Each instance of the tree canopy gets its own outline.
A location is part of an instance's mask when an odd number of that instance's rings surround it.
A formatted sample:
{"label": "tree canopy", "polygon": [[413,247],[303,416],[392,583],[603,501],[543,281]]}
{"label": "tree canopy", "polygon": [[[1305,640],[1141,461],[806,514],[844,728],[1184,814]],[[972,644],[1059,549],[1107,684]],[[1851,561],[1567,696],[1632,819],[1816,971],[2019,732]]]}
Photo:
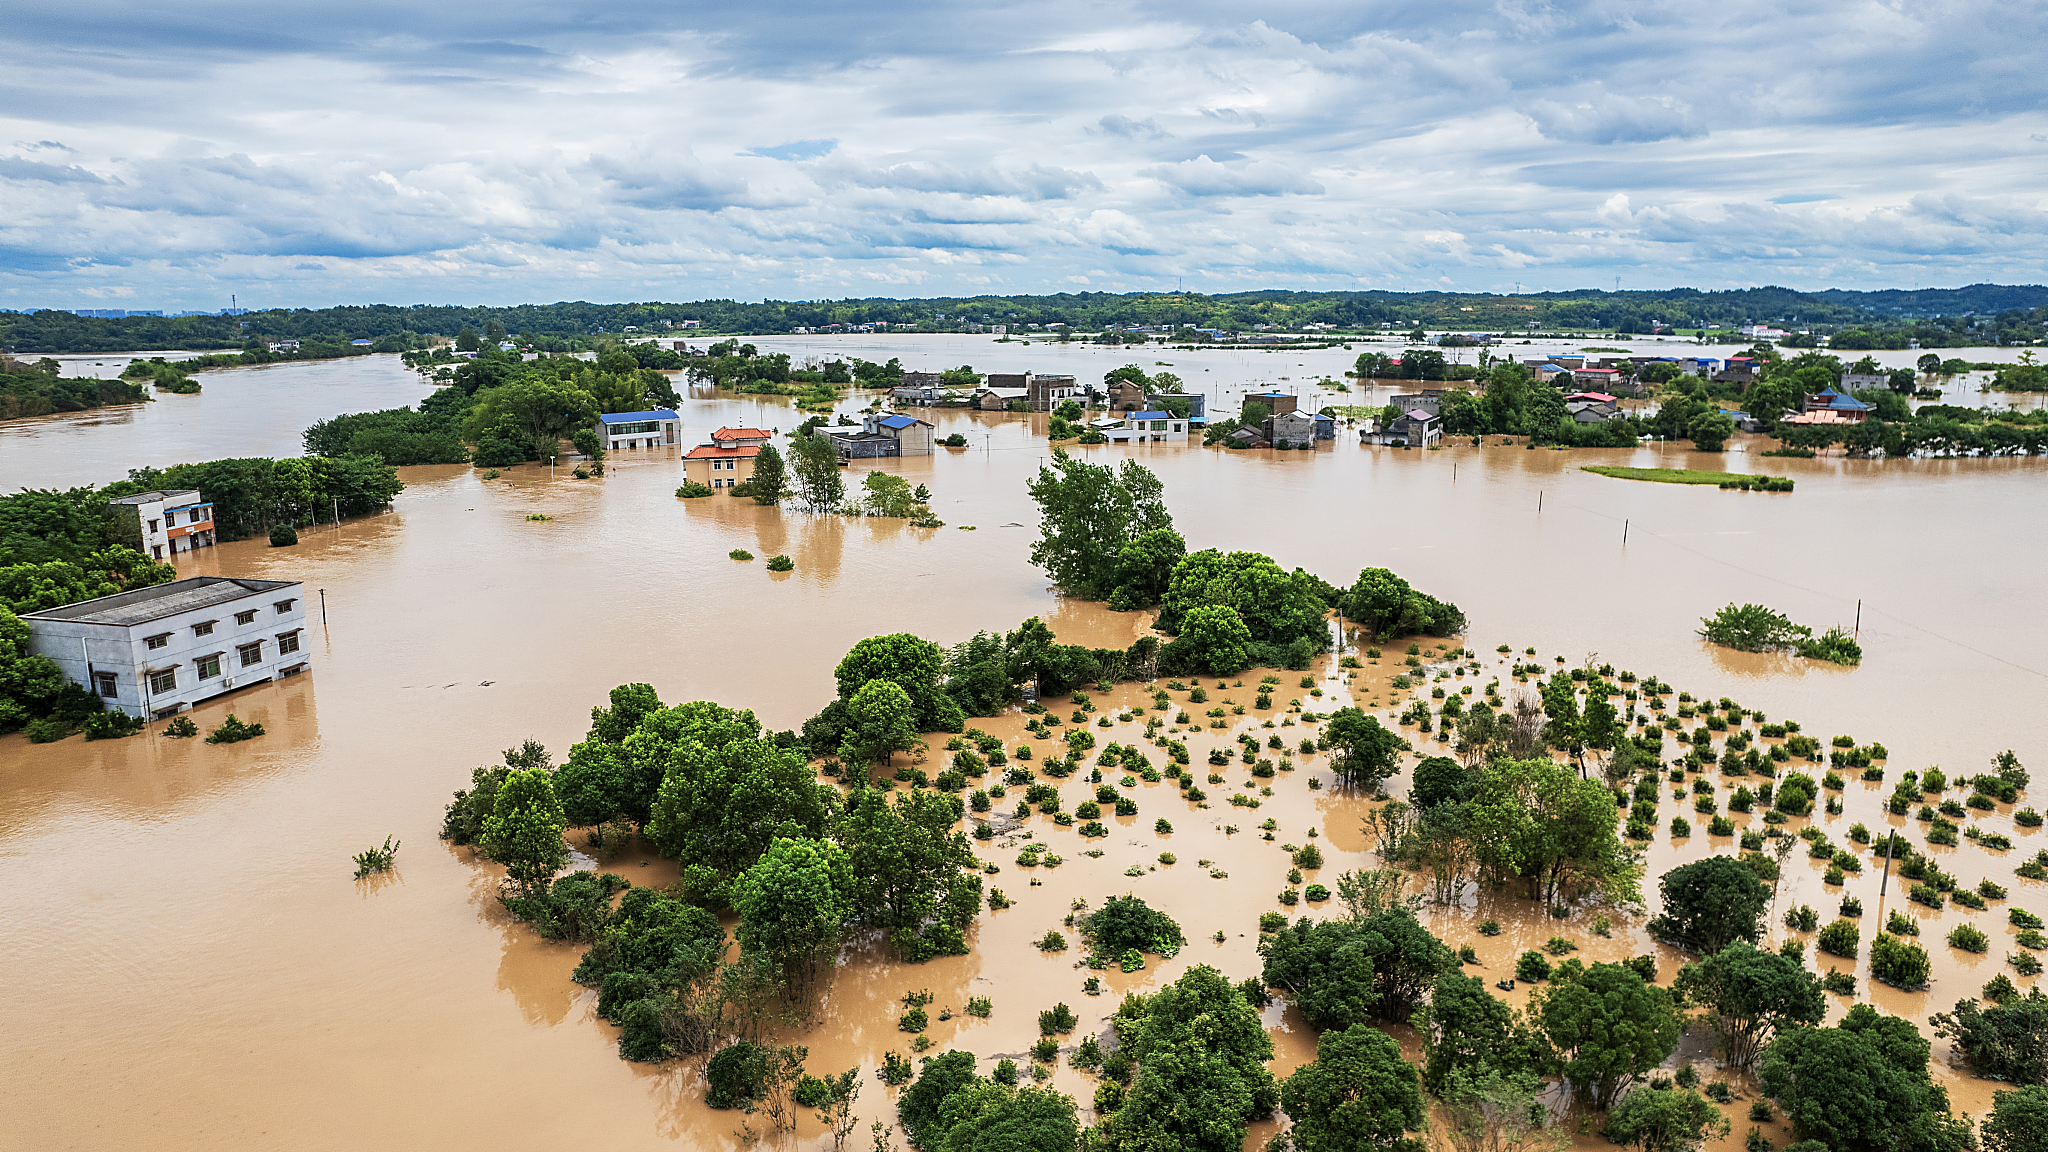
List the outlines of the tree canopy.
{"label": "tree canopy", "polygon": [[1730,856],[1712,855],[1668,871],[1659,881],[1662,910],[1647,926],[1655,937],[1704,954],[1715,954],[1734,941],[1755,942],[1761,938],[1763,915],[1771,893],[1751,868]]}
{"label": "tree canopy", "polygon": [[1794,1131],[1803,1140],[1820,1140],[1835,1152],[1874,1152],[1895,1149],[1911,1152],[1954,1152],[1967,1146],[1968,1127],[1950,1117],[1947,1094],[1928,1075],[1929,1044],[1909,1020],[1883,1015],[1867,1004],[1855,1004],[1835,1027],[1791,1029],[1777,1036],[1766,1051],[1759,1071],[1765,1088],[1783,1104]]}
{"label": "tree canopy", "polygon": [[1758,950],[1746,940],[1737,940],[1696,963],[1684,965],[1673,985],[1685,998],[1709,1007],[1730,1068],[1751,1069],[1772,1037],[1787,1028],[1818,1025],[1825,1016],[1826,1004],[1820,980],[1796,960],[1777,953]]}
{"label": "tree canopy", "polygon": [[1577,978],[1554,984],[1543,996],[1537,1012],[1543,1029],[1560,1054],[1562,1075],[1597,1108],[1606,1110],[1635,1078],[1658,1066],[1676,1048],[1683,1022],[1669,990],[1647,984],[1635,970],[1622,965],[1602,962],[1589,966]]}
{"label": "tree canopy", "polygon": [[1160,481],[1151,471],[1128,459],[1116,468],[1079,461],[1057,448],[1049,465],[1042,466],[1026,488],[1041,512],[1040,537],[1031,550],[1031,562],[1044,569],[1055,583],[1073,593],[1092,599],[1108,599],[1117,586],[1124,548],[1150,531],[1172,528]]}
{"label": "tree canopy", "polygon": [[1208,965],[1197,965],[1151,996],[1128,995],[1114,1018],[1118,1037],[1137,1065],[1133,1083],[1122,1107],[1098,1125],[1097,1136],[1106,1152],[1143,1152],[1168,1147],[1193,1152],[1241,1152],[1249,1120],[1268,1116],[1278,1103],[1278,1090],[1264,1062],[1272,1057],[1272,1042],[1242,991]]}
{"label": "tree canopy", "polygon": [[1415,1068],[1405,1060],[1397,1042],[1387,1034],[1362,1023],[1341,1031],[1326,1031],[1318,1038],[1316,1058],[1280,1082],[1280,1103],[1292,1121],[1285,1146],[1292,1152],[1353,1152],[1359,1150],[1422,1152],[1423,1143],[1406,1135],[1424,1126],[1424,1111]]}

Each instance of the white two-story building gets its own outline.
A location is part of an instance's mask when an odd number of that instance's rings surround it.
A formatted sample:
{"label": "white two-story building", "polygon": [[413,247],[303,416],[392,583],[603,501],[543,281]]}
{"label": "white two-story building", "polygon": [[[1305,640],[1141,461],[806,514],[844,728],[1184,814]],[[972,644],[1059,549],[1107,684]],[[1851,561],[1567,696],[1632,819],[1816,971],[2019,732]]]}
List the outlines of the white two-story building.
{"label": "white two-story building", "polygon": [[199,576],[20,615],[31,630],[30,651],[54,660],[67,676],[131,717],[160,718],[231,690],[311,670],[311,652],[304,635],[305,613],[300,582]]}
{"label": "white two-story building", "polygon": [[124,522],[129,546],[159,561],[171,555],[213,545],[216,541],[216,527],[213,516],[214,504],[203,501],[197,490],[170,490],[145,492],[109,501],[117,518]]}

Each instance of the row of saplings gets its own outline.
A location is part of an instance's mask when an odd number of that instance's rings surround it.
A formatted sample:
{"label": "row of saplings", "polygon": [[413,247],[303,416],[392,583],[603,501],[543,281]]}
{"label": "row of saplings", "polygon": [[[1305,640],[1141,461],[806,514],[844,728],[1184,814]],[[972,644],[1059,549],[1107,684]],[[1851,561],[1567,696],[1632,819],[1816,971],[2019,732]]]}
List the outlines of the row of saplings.
{"label": "row of saplings", "polygon": [[[1019,1080],[1008,1059],[979,1076],[974,1054],[954,1050],[926,1060],[897,1103],[905,1132],[920,1150],[1240,1149],[1248,1123],[1284,1110],[1291,1124],[1268,1148],[1293,1152],[1368,1149],[1420,1152],[1426,1095],[1435,1098],[1438,1129],[1459,1152],[1568,1145],[1537,1099],[1547,1078],[1561,1078],[1580,1102],[1606,1114],[1602,1130],[1612,1141],[1654,1152],[1675,1152],[1727,1134],[1731,1123],[1715,1105],[1734,1098],[1726,1081],[1703,1085],[1689,1065],[1672,1078],[1658,1076],[1696,1009],[1716,1035],[1728,1072],[1755,1072],[1791,1122],[1799,1152],[1899,1150],[2041,1152],[2048,1140],[2048,996],[2020,993],[2002,975],[1985,988],[1988,1006],[1967,999],[1934,1021],[1978,1074],[2011,1082],[1980,1129],[1951,1114],[1946,1092],[1930,1075],[1930,1043],[1912,1022],[1859,1003],[1828,1028],[1823,984],[1795,953],[1759,949],[1770,891],[1746,865],[1722,856],[1675,869],[1661,880],[1664,908],[1651,931],[1700,954],[1661,988],[1652,957],[1587,965],[1573,958],[1555,967],[1524,1013],[1495,997],[1417,917],[1397,871],[1346,874],[1338,884],[1342,911],[1324,922],[1261,917],[1262,976],[1236,984],[1200,965],[1153,994],[1127,996],[1104,1038],[1087,1037],[1067,1051],[1073,1066],[1099,1075],[1092,1128],[1082,1131],[1073,1099]],[[1282,991],[1320,1033],[1315,1060],[1278,1081],[1264,1067],[1273,1049],[1257,1015],[1271,989]],[[1177,926],[1133,897],[1120,897],[1082,924],[1097,951],[1180,939]],[[1412,1021],[1424,1046],[1420,1069],[1378,1025]],[[1098,923],[1114,907],[1133,937],[1113,941]],[[1756,1100],[1748,1115],[1758,1126],[1778,1118],[1770,1101]],[[908,1064],[891,1053],[883,1074],[908,1075]],[[1760,1126],[1746,1140],[1752,1152],[1770,1147]],[[1067,1013],[1041,1016],[1048,1033]],[[1033,1054],[1057,1059],[1049,1041]]]}

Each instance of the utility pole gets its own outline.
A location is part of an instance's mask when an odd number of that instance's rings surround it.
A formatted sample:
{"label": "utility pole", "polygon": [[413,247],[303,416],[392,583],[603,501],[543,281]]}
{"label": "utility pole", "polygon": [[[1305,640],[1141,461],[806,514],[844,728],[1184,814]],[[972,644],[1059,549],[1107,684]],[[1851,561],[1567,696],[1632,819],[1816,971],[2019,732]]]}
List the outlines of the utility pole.
{"label": "utility pole", "polygon": [[1889,835],[1884,871],[1881,880],[1880,895],[1881,901],[1886,891],[1891,863],[1896,854],[1897,832],[1895,828]]}
{"label": "utility pole", "polygon": [[319,589],[323,626],[324,630],[327,625],[327,615],[325,602],[324,587]]}
{"label": "utility pole", "polygon": [[1627,538],[1629,525],[1629,521],[1625,518],[1624,525],[1624,534],[1622,540],[1622,544],[1625,546]]}
{"label": "utility pole", "polygon": [[1861,599],[1859,598],[1857,605],[1854,634],[1856,639],[1860,642],[1860,627]]}
{"label": "utility pole", "polygon": [[1543,500],[1543,491],[1539,489],[1539,509],[1538,507],[1539,515],[1542,510]]}

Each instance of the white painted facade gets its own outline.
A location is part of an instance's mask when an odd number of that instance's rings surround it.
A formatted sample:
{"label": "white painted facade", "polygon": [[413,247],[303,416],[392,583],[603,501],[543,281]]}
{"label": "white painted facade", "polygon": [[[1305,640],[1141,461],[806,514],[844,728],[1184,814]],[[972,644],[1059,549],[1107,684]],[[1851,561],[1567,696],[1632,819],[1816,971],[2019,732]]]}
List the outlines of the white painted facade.
{"label": "white painted facade", "polygon": [[129,535],[128,545],[160,562],[172,555],[210,546],[217,542],[212,503],[203,501],[197,490],[157,490],[112,500],[108,502],[117,517],[123,519]]}
{"label": "white painted facade", "polygon": [[302,586],[299,582],[200,576],[21,615],[31,629],[30,652],[52,658],[69,678],[101,697],[108,706],[138,717],[160,718],[231,690],[311,670],[311,656]]}

